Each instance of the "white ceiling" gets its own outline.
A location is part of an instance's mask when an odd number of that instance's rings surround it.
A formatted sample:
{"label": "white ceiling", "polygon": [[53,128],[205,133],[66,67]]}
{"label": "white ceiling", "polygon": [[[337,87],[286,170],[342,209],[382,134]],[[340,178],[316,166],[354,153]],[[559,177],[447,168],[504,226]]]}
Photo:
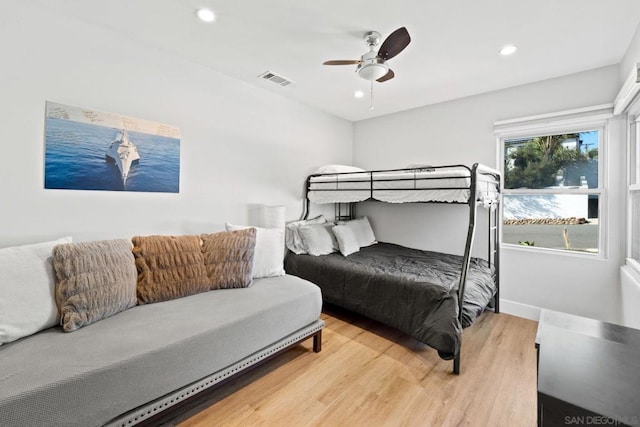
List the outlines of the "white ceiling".
{"label": "white ceiling", "polygon": [[[627,49],[640,20],[640,0],[436,0],[322,0],[318,1],[280,0],[30,0],[37,5],[125,35],[137,41],[175,54],[251,84],[262,87],[345,119],[355,121],[453,99],[619,63]],[[369,110],[369,83],[356,75],[354,66],[323,66],[321,62],[331,59],[358,59],[367,49],[362,39],[365,31],[378,30],[384,37],[404,25],[412,36],[412,43],[389,63],[397,77],[385,83],[374,83],[374,111]],[[268,69],[293,80],[295,84],[282,88],[256,77]],[[194,10],[200,7],[209,7],[217,13],[216,23],[206,24],[196,20]],[[497,51],[507,43],[517,44],[519,51],[510,57],[501,57]],[[363,99],[354,99],[353,94],[358,88],[366,93]]]}

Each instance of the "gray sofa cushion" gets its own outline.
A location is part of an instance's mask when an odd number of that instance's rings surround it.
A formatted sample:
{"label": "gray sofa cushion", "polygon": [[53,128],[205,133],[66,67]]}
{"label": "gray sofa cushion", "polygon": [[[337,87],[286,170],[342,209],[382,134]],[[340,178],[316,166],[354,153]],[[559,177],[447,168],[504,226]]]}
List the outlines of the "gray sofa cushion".
{"label": "gray sofa cushion", "polygon": [[217,290],[161,303],[138,306],[68,334],[57,328],[48,329],[35,335],[0,347],[0,426],[100,426],[115,417],[219,370],[314,322],[319,318],[322,301],[319,288],[310,282],[289,275],[271,278],[255,279],[253,287]]}

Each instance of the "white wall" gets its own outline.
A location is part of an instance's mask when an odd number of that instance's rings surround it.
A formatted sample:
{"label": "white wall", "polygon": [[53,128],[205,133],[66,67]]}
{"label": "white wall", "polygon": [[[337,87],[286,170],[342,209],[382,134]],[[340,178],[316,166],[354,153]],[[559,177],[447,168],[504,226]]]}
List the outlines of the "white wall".
{"label": "white wall", "polygon": [[640,303],[640,277],[633,269],[627,266],[623,266],[621,270],[621,287],[622,309],[622,323],[627,326],[640,329],[640,309],[638,308]]}
{"label": "white wall", "polygon": [[636,65],[640,60],[640,25],[639,25],[632,40],[629,45],[627,51],[620,64],[619,74],[620,80],[620,84],[622,84],[628,76],[631,71]]}
{"label": "white wall", "polygon": [[[352,162],[353,123],[320,112],[262,89],[243,83],[161,51],[131,42],[117,34],[16,1],[0,2],[0,148],[0,247],[69,235],[79,240],[151,234],[178,234],[217,230],[226,221],[242,223],[247,220],[252,204],[286,204],[288,219],[300,217],[303,181],[319,164]],[[177,126],[182,130],[180,194],[44,190],[44,108],[46,100],[152,120]]]}
{"label": "white wall", "polygon": [[[492,125],[497,121],[612,102],[619,88],[618,66],[611,66],[586,72],[434,105],[355,123],[354,164],[364,168],[395,168],[417,163],[435,164],[471,164],[477,162],[496,167],[497,147]],[[503,307],[521,313],[530,306],[547,308],[605,320],[619,321],[619,267],[623,258],[624,232],[624,201],[623,197],[624,159],[624,141],[619,120],[613,122],[609,151],[609,188],[610,218],[608,230],[608,259],[598,259],[573,256],[562,256],[515,249],[502,249],[502,298],[511,302]],[[415,247],[462,254],[468,212],[464,207],[424,205],[399,206],[368,203],[358,213],[370,215],[379,239]],[[484,233],[480,227],[478,246],[485,251]]]}

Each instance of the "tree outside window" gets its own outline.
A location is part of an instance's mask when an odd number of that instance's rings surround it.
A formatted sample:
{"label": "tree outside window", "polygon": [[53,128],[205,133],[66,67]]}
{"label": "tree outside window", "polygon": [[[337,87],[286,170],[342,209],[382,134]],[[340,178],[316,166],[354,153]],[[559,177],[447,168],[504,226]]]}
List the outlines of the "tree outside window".
{"label": "tree outside window", "polygon": [[599,209],[598,173],[599,131],[587,131],[504,140],[504,176],[505,190],[503,216],[505,221],[503,239],[505,243],[565,250],[592,252],[598,252],[599,229],[598,225]]}

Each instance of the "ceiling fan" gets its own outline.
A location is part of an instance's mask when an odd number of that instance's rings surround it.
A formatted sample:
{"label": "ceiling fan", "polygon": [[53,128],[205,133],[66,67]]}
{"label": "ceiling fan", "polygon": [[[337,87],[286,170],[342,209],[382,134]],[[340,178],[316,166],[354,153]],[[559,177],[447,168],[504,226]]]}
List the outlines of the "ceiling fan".
{"label": "ceiling fan", "polygon": [[330,60],[323,63],[323,65],[357,65],[356,71],[361,78],[371,81],[384,82],[394,78],[395,74],[385,62],[394,57],[407,47],[411,40],[410,36],[405,27],[401,27],[390,34],[384,41],[376,53],[375,48],[380,44],[381,36],[379,32],[375,31],[370,31],[364,34],[364,40],[370,50],[361,56],[360,60]]}

